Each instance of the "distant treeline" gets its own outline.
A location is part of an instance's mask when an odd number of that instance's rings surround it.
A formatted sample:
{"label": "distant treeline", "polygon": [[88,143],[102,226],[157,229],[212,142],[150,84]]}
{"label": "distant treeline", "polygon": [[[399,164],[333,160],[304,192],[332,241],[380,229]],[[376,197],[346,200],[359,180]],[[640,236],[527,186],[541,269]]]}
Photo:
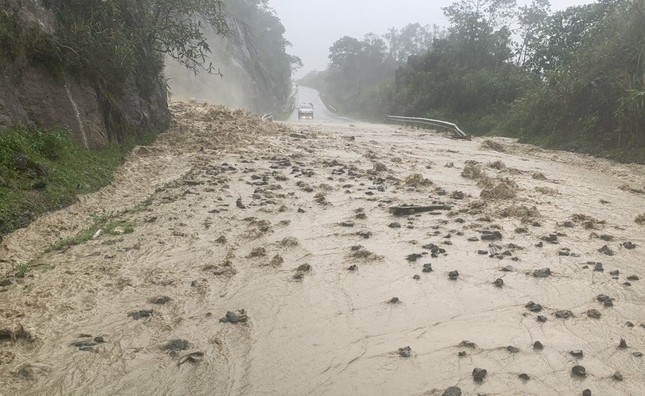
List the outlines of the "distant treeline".
{"label": "distant treeline", "polygon": [[309,74],[299,83],[320,89],[340,111],[369,119],[379,119],[388,114],[446,119],[456,122],[469,133],[506,135],[550,147],[578,150],[645,163],[645,0],[600,0],[595,3],[551,12],[549,0],[533,0],[532,4],[518,7],[515,0],[463,0],[443,9],[451,24],[446,30],[412,24],[401,30],[393,29],[384,36],[369,34],[363,40],[347,37],[340,38],[330,49],[328,70]]}

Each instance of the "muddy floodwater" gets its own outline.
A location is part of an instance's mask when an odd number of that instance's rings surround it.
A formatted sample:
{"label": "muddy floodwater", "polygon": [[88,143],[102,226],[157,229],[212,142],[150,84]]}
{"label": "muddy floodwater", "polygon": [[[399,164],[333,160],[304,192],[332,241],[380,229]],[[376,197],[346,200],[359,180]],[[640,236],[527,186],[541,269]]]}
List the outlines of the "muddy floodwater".
{"label": "muddy floodwater", "polygon": [[[136,148],[111,185],[4,238],[0,251],[0,395],[441,395],[450,387],[459,387],[463,395],[581,395],[587,388],[595,395],[642,395],[645,383],[645,251],[645,167],[619,164],[573,153],[549,151],[503,139],[454,140],[447,135],[399,126],[338,122],[264,123],[245,115],[193,103],[175,103],[173,127],[152,146]],[[88,240],[60,242],[96,225],[101,229]],[[444,207],[429,211],[389,210],[402,205]]]}

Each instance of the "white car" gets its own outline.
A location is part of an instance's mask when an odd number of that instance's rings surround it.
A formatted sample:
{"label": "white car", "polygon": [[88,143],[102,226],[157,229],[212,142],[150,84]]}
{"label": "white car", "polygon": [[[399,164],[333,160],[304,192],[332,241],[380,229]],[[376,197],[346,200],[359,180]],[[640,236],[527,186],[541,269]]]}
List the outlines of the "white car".
{"label": "white car", "polygon": [[313,120],[314,118],[314,107],[312,103],[303,103],[305,104],[301,104],[298,108],[298,119],[309,119]]}

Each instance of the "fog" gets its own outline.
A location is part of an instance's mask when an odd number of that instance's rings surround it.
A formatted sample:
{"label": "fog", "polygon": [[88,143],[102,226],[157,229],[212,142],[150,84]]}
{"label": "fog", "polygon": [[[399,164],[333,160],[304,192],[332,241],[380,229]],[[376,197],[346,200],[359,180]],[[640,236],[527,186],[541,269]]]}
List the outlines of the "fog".
{"label": "fog", "polygon": [[[420,23],[424,25],[432,25],[447,26],[448,22],[440,8],[453,4],[452,0],[398,0],[398,2],[366,0],[270,0],[269,4],[273,7],[286,29],[286,37],[293,45],[290,52],[302,59],[304,66],[296,75],[300,77],[312,70],[324,70],[328,62],[328,49],[336,40],[345,35],[360,38],[371,32],[383,35],[390,27],[402,27],[409,23]],[[587,4],[594,2],[589,0],[551,0],[552,10],[561,10],[573,5]],[[528,0],[519,0],[518,4],[529,4]]]}

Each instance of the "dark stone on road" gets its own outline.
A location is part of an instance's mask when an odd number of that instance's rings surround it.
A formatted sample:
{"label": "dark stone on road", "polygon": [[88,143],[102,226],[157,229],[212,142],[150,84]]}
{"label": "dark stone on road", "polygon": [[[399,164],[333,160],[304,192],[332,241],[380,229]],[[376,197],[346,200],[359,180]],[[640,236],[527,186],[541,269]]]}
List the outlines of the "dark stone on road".
{"label": "dark stone on road", "polygon": [[480,382],[485,378],[487,374],[487,370],[486,369],[476,368],[474,369],[473,370],[472,375],[475,381]]}
{"label": "dark stone on road", "polygon": [[623,243],[623,247],[624,247],[629,250],[635,249],[638,246],[633,243],[628,241]]}
{"label": "dark stone on road", "polygon": [[602,248],[598,249],[599,252],[609,256],[613,256],[614,254],[613,250],[611,250],[611,249],[608,245],[604,245]]}
{"label": "dark stone on road", "polygon": [[448,275],[450,280],[457,280],[457,279],[459,276],[459,272],[455,270],[456,271],[450,271]]}
{"label": "dark stone on road", "polygon": [[500,240],[503,238],[502,234],[498,231],[482,231],[481,240],[484,241],[493,241]]}
{"label": "dark stone on road", "polygon": [[611,378],[617,381],[623,381],[623,376],[620,372],[616,371]]}
{"label": "dark stone on road", "polygon": [[229,311],[227,312],[225,317],[221,318],[220,321],[222,323],[229,323],[233,324],[242,323],[246,322],[248,319],[248,317],[245,310],[244,309],[240,309],[240,310],[233,312],[234,311]]}
{"label": "dark stone on road", "polygon": [[135,320],[139,320],[139,319],[151,317],[153,313],[153,310],[138,310],[140,311],[135,311],[128,313],[127,317],[131,317]]}
{"label": "dark stone on road", "polygon": [[539,278],[545,278],[551,275],[552,274],[550,269],[548,268],[542,268],[544,269],[539,269],[534,271],[533,274],[534,277]]}
{"label": "dark stone on road", "polygon": [[513,266],[509,265],[506,266],[501,269],[502,272],[514,272],[515,270],[515,268]]}
{"label": "dark stone on road", "polygon": [[406,258],[406,260],[410,262],[414,262],[423,257],[423,255],[422,254],[414,253],[413,254],[409,254]]}
{"label": "dark stone on road", "polygon": [[523,373],[518,376],[518,377],[523,380],[526,381],[530,380],[530,376],[528,374],[524,373]]}
{"label": "dark stone on road", "polygon": [[169,341],[165,344],[162,347],[163,350],[177,351],[181,351],[185,350],[189,348],[190,344],[187,340],[181,339],[176,339]]}
{"label": "dark stone on road", "polygon": [[148,301],[149,303],[157,305],[162,305],[166,304],[172,300],[170,297],[166,296],[155,296],[157,297],[150,298]]}
{"label": "dark stone on road", "polygon": [[582,394],[584,396],[592,396],[592,393],[590,389],[585,389]]}
{"label": "dark stone on road", "polygon": [[639,279],[639,277],[635,275],[631,275],[627,277],[627,280],[632,281],[638,281]]}
{"label": "dark stone on road", "polygon": [[401,224],[397,222],[392,222],[394,223],[390,223],[389,226],[391,228],[401,228]]}
{"label": "dark stone on road", "polygon": [[586,368],[580,365],[577,365],[572,368],[572,374],[573,374],[580,377],[586,377]]}
{"label": "dark stone on road", "polygon": [[348,270],[351,271],[356,271],[358,269],[357,265],[352,265],[348,267]]}
{"label": "dark stone on road", "polygon": [[531,301],[524,306],[530,311],[533,312],[539,312],[542,310],[542,306],[532,301]]}
{"label": "dark stone on road", "polygon": [[393,297],[387,302],[390,304],[396,304],[400,303],[400,299],[397,297]]}
{"label": "dark stone on road", "polygon": [[453,386],[446,389],[442,394],[442,396],[461,396],[462,394],[461,388]]}
{"label": "dark stone on road", "polygon": [[539,315],[537,317],[537,321],[541,323],[543,323],[547,321],[547,318],[545,316]]}
{"label": "dark stone on road", "polygon": [[601,313],[597,310],[595,309],[591,309],[587,311],[587,316],[591,318],[598,319],[601,317]]}
{"label": "dark stone on road", "polygon": [[584,356],[584,352],[581,350],[572,350],[574,351],[570,351],[570,355],[577,358],[583,358]]}
{"label": "dark stone on road", "polygon": [[520,352],[520,349],[514,346],[508,346],[507,345],[506,350],[511,353],[516,353]]}
{"label": "dark stone on road", "polygon": [[415,280],[419,280],[421,279],[420,275],[416,274],[413,276],[414,281]]}
{"label": "dark stone on road", "polygon": [[625,340],[626,339],[621,338],[619,344],[619,346],[618,347],[622,349],[628,348],[628,346]]}
{"label": "dark stone on road", "polygon": [[543,345],[540,341],[535,341],[533,345],[533,348],[536,350],[543,350],[544,346]]}
{"label": "dark stone on road", "polygon": [[407,358],[411,357],[411,349],[409,346],[405,346],[407,347],[399,348],[398,352],[401,357]]}
{"label": "dark stone on road", "polygon": [[433,271],[432,264],[430,263],[426,263],[428,264],[424,264],[423,267],[422,272],[427,273],[431,272]]}
{"label": "dark stone on road", "polygon": [[496,287],[501,288],[503,287],[504,283],[504,282],[501,278],[497,278],[493,283]]}
{"label": "dark stone on road", "polygon": [[598,272],[602,272],[604,271],[603,264],[599,262],[595,263],[593,271]]}
{"label": "dark stone on road", "polygon": [[568,310],[559,310],[554,313],[554,315],[558,318],[567,319],[574,316],[572,312]]}

